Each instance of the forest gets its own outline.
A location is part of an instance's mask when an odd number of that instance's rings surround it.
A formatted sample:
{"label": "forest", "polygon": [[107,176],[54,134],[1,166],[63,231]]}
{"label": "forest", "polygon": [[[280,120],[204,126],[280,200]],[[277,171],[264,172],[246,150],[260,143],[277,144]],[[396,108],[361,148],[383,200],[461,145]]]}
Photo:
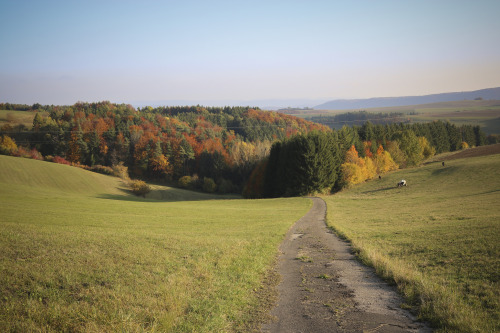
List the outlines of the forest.
{"label": "forest", "polygon": [[144,108],[136,109],[129,105],[112,103],[106,101],[97,103],[77,103],[71,106],[0,104],[0,110],[35,112],[31,128],[21,124],[4,124],[0,130],[0,153],[42,159],[100,170],[120,164],[126,166],[131,177],[192,188],[202,188],[204,180],[213,181],[216,186],[211,186],[209,191],[241,193],[244,185],[256,163],[269,154],[272,142],[312,131],[327,131],[327,127],[287,115],[246,107],[204,107],[200,106]]}
{"label": "forest", "polygon": [[374,124],[367,120],[362,126],[344,126],[338,130],[333,130],[324,125],[281,113],[265,111],[249,107],[214,107],[192,106],[134,108],[130,105],[106,102],[78,103],[70,106],[28,105],[0,103],[0,110],[34,112],[32,127],[21,124],[7,123],[0,128],[0,153],[10,155],[39,159],[82,167],[94,171],[112,174],[112,167],[122,166],[132,178],[210,192],[229,193],[240,193],[249,198],[292,196],[334,191],[359,183],[395,169],[418,165],[436,153],[458,150],[486,144],[487,140],[479,126],[458,126],[442,121],[415,124],[405,123]]}

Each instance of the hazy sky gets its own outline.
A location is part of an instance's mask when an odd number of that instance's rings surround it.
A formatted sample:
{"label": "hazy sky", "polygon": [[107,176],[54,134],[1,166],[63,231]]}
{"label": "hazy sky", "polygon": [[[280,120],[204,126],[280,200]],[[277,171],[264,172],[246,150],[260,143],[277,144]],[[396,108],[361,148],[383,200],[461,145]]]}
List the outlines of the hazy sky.
{"label": "hazy sky", "polygon": [[260,99],[317,99],[358,98],[410,95],[473,90],[500,86],[500,1],[421,0],[319,1],[310,0],[262,1],[112,0],[52,1],[0,0],[0,101],[13,103],[72,104],[79,100],[91,102],[105,100],[118,102],[181,100],[196,103],[202,101],[246,101]]}

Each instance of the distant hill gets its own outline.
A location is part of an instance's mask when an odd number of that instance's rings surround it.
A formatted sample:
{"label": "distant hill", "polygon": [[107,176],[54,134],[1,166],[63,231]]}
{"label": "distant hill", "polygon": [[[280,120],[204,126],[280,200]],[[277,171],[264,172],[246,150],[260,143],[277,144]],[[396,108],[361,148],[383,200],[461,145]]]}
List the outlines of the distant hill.
{"label": "distant hill", "polygon": [[425,104],[456,101],[465,100],[472,100],[480,98],[484,100],[496,100],[500,99],[500,87],[492,88],[466,92],[458,92],[435,94],[419,96],[389,97],[384,97],[364,99],[344,99],[334,100],[315,106],[314,109],[338,110],[345,109],[359,109],[385,107],[389,107],[411,105]]}

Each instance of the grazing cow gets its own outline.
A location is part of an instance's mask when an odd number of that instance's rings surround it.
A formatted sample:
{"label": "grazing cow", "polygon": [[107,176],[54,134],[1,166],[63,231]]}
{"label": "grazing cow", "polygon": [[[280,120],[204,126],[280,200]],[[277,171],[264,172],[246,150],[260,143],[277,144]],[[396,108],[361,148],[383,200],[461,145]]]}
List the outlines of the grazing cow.
{"label": "grazing cow", "polygon": [[401,180],[397,185],[397,187],[407,186],[406,180]]}

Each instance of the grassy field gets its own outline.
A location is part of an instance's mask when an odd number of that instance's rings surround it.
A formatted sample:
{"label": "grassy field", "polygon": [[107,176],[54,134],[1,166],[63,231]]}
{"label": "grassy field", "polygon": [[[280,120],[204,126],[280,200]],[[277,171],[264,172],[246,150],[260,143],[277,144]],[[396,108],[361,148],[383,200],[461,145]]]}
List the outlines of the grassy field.
{"label": "grassy field", "polygon": [[[418,105],[413,105],[396,107],[370,108],[362,109],[370,113],[403,113],[403,118],[409,119],[413,122],[430,122],[438,120],[447,121],[456,125],[479,125],[486,134],[500,134],[500,101],[478,100],[463,100],[465,101],[446,102]],[[310,120],[311,117],[320,115],[327,116],[332,116],[344,113],[361,111],[358,109],[352,110],[305,110],[293,115]],[[343,125],[339,122],[338,126],[339,128]]]}
{"label": "grassy field", "polygon": [[[328,224],[351,241],[361,259],[375,267],[379,274],[391,281],[395,281],[408,300],[408,305],[414,307],[419,313],[420,318],[430,321],[442,331],[483,332],[500,331],[500,167],[500,154],[447,161],[444,168],[438,160],[420,168],[401,170],[335,195],[325,198],[328,206]],[[396,183],[403,178],[408,182],[408,187],[396,188]]]}
{"label": "grassy field", "polygon": [[52,331],[99,332],[107,331],[212,332],[245,330],[253,326],[263,301],[257,296],[266,272],[275,257],[278,246],[289,227],[310,208],[310,200],[301,198],[266,200],[220,200],[215,196],[196,194],[190,197],[183,191],[157,188],[150,196],[180,200],[193,199],[199,200],[168,202],[131,196],[123,189],[119,180],[68,166],[0,155],[0,332]]}
{"label": "grassy field", "polygon": [[0,127],[6,124],[11,124],[12,126],[20,124],[23,124],[29,128],[31,128],[33,124],[33,120],[36,113],[35,112],[25,111],[0,110]]}

